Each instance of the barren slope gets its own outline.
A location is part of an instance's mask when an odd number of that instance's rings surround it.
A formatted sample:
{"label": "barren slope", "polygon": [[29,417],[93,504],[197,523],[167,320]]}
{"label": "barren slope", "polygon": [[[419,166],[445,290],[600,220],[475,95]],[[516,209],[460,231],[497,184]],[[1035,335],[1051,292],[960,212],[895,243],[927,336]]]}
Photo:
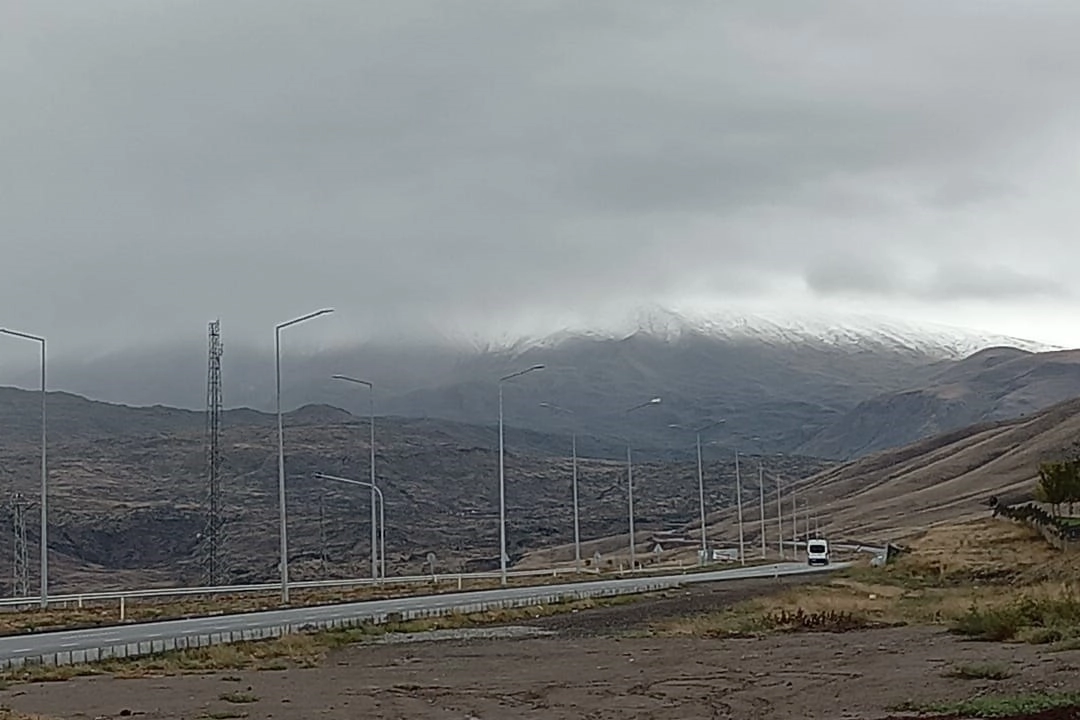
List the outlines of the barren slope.
{"label": "barren slope", "polygon": [[821,457],[849,458],[903,445],[977,423],[1015,418],[1045,409],[1065,398],[1080,396],[1080,350],[1035,353],[1012,348],[992,348],[977,353],[959,362],[943,364],[930,382],[901,391],[888,393],[863,401],[799,448],[800,452]]}
{"label": "barren slope", "polygon": [[[800,534],[804,526],[801,501],[808,501],[810,516],[820,515],[823,532],[832,537],[870,541],[900,538],[936,524],[959,521],[989,514],[986,502],[992,495],[1013,500],[1030,497],[1040,462],[1063,457],[1080,437],[1080,400],[1071,400],[1054,406],[1038,414],[1013,420],[984,424],[938,436],[894,450],[885,451],[824,471],[798,484],[797,491],[800,502]],[[733,513],[726,510],[710,519],[715,533],[730,540],[734,535]],[[775,497],[765,505],[770,522],[765,529],[775,542]],[[757,527],[751,522],[747,537],[756,537]],[[785,496],[784,513],[790,513],[790,496]],[[757,519],[756,505],[750,511],[750,518]]]}

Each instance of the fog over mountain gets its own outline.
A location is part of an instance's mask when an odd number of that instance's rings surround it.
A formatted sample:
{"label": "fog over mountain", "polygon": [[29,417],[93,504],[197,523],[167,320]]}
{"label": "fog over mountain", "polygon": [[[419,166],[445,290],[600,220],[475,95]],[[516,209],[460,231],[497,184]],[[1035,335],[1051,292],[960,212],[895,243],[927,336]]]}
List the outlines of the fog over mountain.
{"label": "fog over mountain", "polygon": [[[1080,344],[1073,317],[1080,308],[1072,271],[1079,260],[1075,134],[1080,122],[1080,6],[1069,3],[983,3],[919,0],[874,5],[848,0],[813,5],[797,0],[659,3],[654,0],[471,0],[326,0],[302,7],[284,0],[173,2],[35,0],[0,4],[0,82],[6,93],[0,134],[0,237],[4,257],[0,326],[47,336],[58,362],[202,341],[204,322],[221,315],[235,354],[243,343],[268,352],[274,325],[320,307],[336,307],[335,316],[289,333],[289,347],[351,345],[361,338],[413,340],[465,331],[485,338],[535,336],[610,321],[641,301],[712,308],[738,303],[809,312],[867,310],[919,323],[939,321],[1068,345]],[[34,347],[3,341],[0,364],[32,362]]]}
{"label": "fog over mountain", "polygon": [[[508,383],[505,389],[507,424],[544,432],[625,438],[654,449],[683,447],[695,428],[714,422],[709,440],[730,449],[759,452],[799,452],[835,458],[895,445],[970,422],[1038,409],[1062,399],[1049,391],[1024,396],[1014,390],[1012,403],[992,407],[977,403],[949,417],[937,417],[937,411],[887,400],[937,382],[978,361],[964,358],[999,346],[1040,363],[1047,346],[1030,341],[939,325],[921,326],[874,316],[775,315],[728,313],[693,314],[652,306],[639,309],[620,324],[497,343],[445,337],[425,343],[362,343],[318,349],[286,345],[283,354],[283,404],[287,410],[316,402],[366,416],[370,399],[365,389],[332,380],[334,373],[349,374],[375,382],[377,414],[440,419],[491,426],[498,416],[496,379],[517,370],[543,363],[546,369]],[[164,405],[193,409],[205,406],[205,348],[163,348],[144,353],[135,352],[52,365],[52,385],[97,399],[136,405]],[[249,347],[230,345],[225,325],[224,392],[227,407],[274,408],[274,358]],[[1010,380],[1003,371],[973,391],[999,397]],[[627,416],[626,408],[659,396],[662,404]],[[20,380],[32,388],[37,376],[29,367]],[[866,439],[874,422],[891,427]],[[542,402],[572,410],[572,414],[552,412]],[[1069,391],[1071,378],[1053,391]],[[882,406],[895,409],[895,414],[871,409]]]}
{"label": "fog over mountain", "polygon": [[[667,427],[724,420],[714,439],[726,446],[848,455],[970,419],[1030,410],[1073,387],[1067,367],[1059,383],[1034,383],[1005,372],[940,387],[949,364],[995,346],[1038,353],[1026,361],[1051,373],[1042,351],[1080,345],[1075,268],[1080,261],[1076,127],[1080,127],[1080,5],[916,0],[877,5],[841,0],[819,7],[798,0],[662,3],[651,0],[470,0],[328,0],[302,7],[283,0],[237,0],[227,3],[43,0],[0,4],[0,83],[6,89],[0,165],[0,326],[48,338],[50,387],[115,402],[200,408],[205,398],[206,322],[222,318],[226,405],[274,407],[274,326],[323,307],[335,313],[283,332],[283,388],[289,409],[317,402],[366,413],[365,393],[330,381],[332,373],[358,374],[376,383],[377,412],[494,425],[497,377],[538,361],[548,369],[506,385],[506,417],[512,426],[567,433],[573,427],[660,445],[686,444],[687,434]],[[0,337],[0,383],[34,387],[38,347],[20,338]],[[626,417],[624,409],[656,395],[663,404]],[[573,419],[540,408],[541,401],[569,407]]]}

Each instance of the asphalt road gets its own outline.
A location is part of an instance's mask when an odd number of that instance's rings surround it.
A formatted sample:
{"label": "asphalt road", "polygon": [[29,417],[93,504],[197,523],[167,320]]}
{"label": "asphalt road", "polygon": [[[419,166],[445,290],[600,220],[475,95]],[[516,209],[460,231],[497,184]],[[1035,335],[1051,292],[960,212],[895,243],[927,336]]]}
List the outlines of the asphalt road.
{"label": "asphalt road", "polygon": [[648,577],[616,579],[531,587],[520,587],[329,605],[114,626],[90,629],[28,634],[0,638],[0,661],[16,658],[84,650],[134,643],[155,641],[224,632],[271,628],[289,624],[294,626],[410,610],[439,610],[448,611],[482,602],[550,596],[576,591],[621,589],[625,593],[634,588],[654,587],[658,584],[673,586],[685,584],[822,572],[846,567],[851,563],[834,563],[830,566],[809,567],[804,563],[789,562],[762,566],[741,567],[717,571]]}

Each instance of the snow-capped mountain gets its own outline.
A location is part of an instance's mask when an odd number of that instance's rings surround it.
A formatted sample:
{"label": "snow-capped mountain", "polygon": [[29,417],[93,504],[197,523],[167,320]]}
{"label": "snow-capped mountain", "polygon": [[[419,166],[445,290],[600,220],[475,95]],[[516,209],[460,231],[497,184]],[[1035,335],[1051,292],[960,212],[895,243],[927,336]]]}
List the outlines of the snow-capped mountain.
{"label": "snow-capped mountain", "polygon": [[662,306],[650,306],[637,309],[616,321],[605,324],[567,328],[545,336],[504,342],[504,347],[521,351],[543,347],[552,348],[572,338],[611,339],[626,338],[640,333],[667,342],[675,342],[695,335],[730,341],[750,341],[768,344],[815,344],[852,349],[885,348],[900,352],[909,352],[942,359],[959,359],[990,347],[1013,347],[1030,352],[1042,352],[1062,349],[1044,343],[982,331],[934,323],[914,323],[884,316],[863,314],[767,312],[726,308],[705,310],[693,308],[675,309]]}
{"label": "snow-capped mountain", "polygon": [[[286,407],[323,403],[366,414],[366,395],[328,379],[340,371],[361,375],[376,385],[379,414],[445,419],[490,426],[498,416],[496,380],[503,375],[540,363],[547,368],[506,386],[506,422],[519,429],[566,433],[575,428],[581,434],[583,452],[590,452],[588,435],[607,439],[591,451],[631,439],[636,448],[658,452],[684,447],[686,438],[669,426],[697,427],[707,421],[725,421],[716,442],[748,452],[818,451],[837,456],[890,442],[891,434],[878,432],[870,441],[853,430],[874,425],[946,428],[953,421],[894,417],[888,413],[941,413],[938,400],[916,406],[877,398],[904,396],[949,378],[949,368],[983,349],[1006,346],[1031,360],[1008,366],[1032,370],[1016,377],[1003,370],[980,379],[978,393],[994,395],[994,383],[1010,388],[1007,401],[993,406],[993,414],[1033,412],[1058,398],[1080,393],[1080,379],[1043,356],[1048,347],[1035,342],[940,325],[924,325],[871,316],[694,310],[646,307],[609,322],[567,322],[563,331],[478,345],[435,338],[428,344],[369,344],[337,348],[290,360],[283,399]],[[67,367],[58,361],[51,376],[60,388],[114,402],[199,408],[205,395],[205,352],[200,346],[183,355],[128,356]],[[265,354],[233,346],[223,365],[225,396],[229,405],[269,409],[274,401],[273,366]],[[625,409],[657,395],[663,399],[660,405],[627,417]],[[948,415],[978,420],[987,414],[978,403],[967,403],[965,412]],[[1027,393],[1024,387],[1049,372],[1055,380]],[[552,413],[541,404],[554,404],[573,411],[573,416]]]}

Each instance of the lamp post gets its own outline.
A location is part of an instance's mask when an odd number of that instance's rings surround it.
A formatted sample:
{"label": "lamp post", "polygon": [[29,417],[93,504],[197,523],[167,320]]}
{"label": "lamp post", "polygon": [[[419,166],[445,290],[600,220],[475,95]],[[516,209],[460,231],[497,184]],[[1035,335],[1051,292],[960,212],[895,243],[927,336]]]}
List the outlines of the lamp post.
{"label": "lamp post", "polygon": [[793,555],[793,559],[798,560],[798,533],[797,510],[797,494],[793,485],[791,489],[792,524]]}
{"label": "lamp post", "polygon": [[805,536],[807,541],[810,539],[810,522],[808,501],[804,498],[800,498],[799,503],[803,507]]}
{"label": "lamp post", "polygon": [[759,475],[760,517],[761,549],[761,556],[764,560],[767,554],[766,545],[766,528],[764,483],[763,468],[759,457],[758,463]]}
{"label": "lamp post", "polygon": [[777,515],[778,541],[778,556],[782,562],[785,558],[783,543],[782,494],[781,481],[778,475],[776,481]]}
{"label": "lamp post", "polygon": [[[579,514],[578,477],[578,469],[576,445],[576,425],[572,430],[571,446],[572,452],[572,489],[574,542],[575,550],[575,569],[576,573],[581,573],[581,558]],[[540,406],[559,412],[574,415],[574,411],[544,402]]]}
{"label": "lamp post", "polygon": [[745,565],[744,540],[743,520],[741,490],[741,478],[739,462],[739,453],[736,449],[735,458],[737,504],[738,529],[739,535],[739,558],[740,564]]}
{"label": "lamp post", "polygon": [[[719,419],[694,430],[696,438],[696,448],[697,470],[699,497],[699,507],[701,531],[701,553],[699,565],[705,565],[708,553],[706,521],[702,451],[701,434],[706,430],[726,422],[726,419]],[[688,429],[678,424],[669,424],[669,428],[682,429]]]}
{"label": "lamp post", "polygon": [[46,374],[46,341],[44,337],[7,329],[0,329],[0,334],[36,342],[40,344],[40,393],[41,415],[40,442],[41,446],[40,477],[40,607],[45,610],[48,606],[48,503],[47,482],[48,478],[47,461]]}
{"label": "lamp post", "polygon": [[278,443],[278,483],[281,595],[283,604],[289,603],[288,573],[288,551],[285,482],[284,446],[283,441],[283,419],[281,403],[281,372],[280,359],[281,331],[286,328],[326,314],[332,313],[334,309],[322,309],[280,324],[275,326],[275,345],[276,407]]}
{"label": "lamp post", "polygon": [[500,511],[500,565],[501,585],[506,587],[507,581],[506,525],[505,518],[505,497],[504,434],[503,387],[505,382],[532,372],[544,369],[544,364],[537,364],[526,369],[506,375],[498,379],[499,431],[499,489]]}
{"label": "lamp post", "polygon": [[375,442],[375,420],[374,397],[374,386],[372,382],[336,373],[332,378],[367,387],[369,392],[369,423],[370,435],[369,439],[370,453],[371,513],[371,566],[372,578],[380,577],[385,580],[385,556],[381,561],[381,570],[376,548],[377,543],[376,532],[376,514],[375,510],[376,476],[375,463],[376,459]]}
{"label": "lamp post", "polygon": [[[634,572],[636,565],[635,533],[634,522],[633,489],[631,446],[629,440],[627,442],[627,477],[628,499],[629,537],[630,563],[630,571]],[[635,405],[624,412],[628,414],[639,409],[662,403],[662,398],[658,397],[654,397],[648,401]]]}
{"label": "lamp post", "polygon": [[365,487],[370,487],[372,492],[373,515],[374,517],[374,503],[377,495],[379,507],[379,555],[383,562],[382,573],[382,577],[385,577],[385,508],[384,497],[381,490],[375,484],[362,481],[349,479],[316,472],[315,477],[319,479],[333,481]]}

